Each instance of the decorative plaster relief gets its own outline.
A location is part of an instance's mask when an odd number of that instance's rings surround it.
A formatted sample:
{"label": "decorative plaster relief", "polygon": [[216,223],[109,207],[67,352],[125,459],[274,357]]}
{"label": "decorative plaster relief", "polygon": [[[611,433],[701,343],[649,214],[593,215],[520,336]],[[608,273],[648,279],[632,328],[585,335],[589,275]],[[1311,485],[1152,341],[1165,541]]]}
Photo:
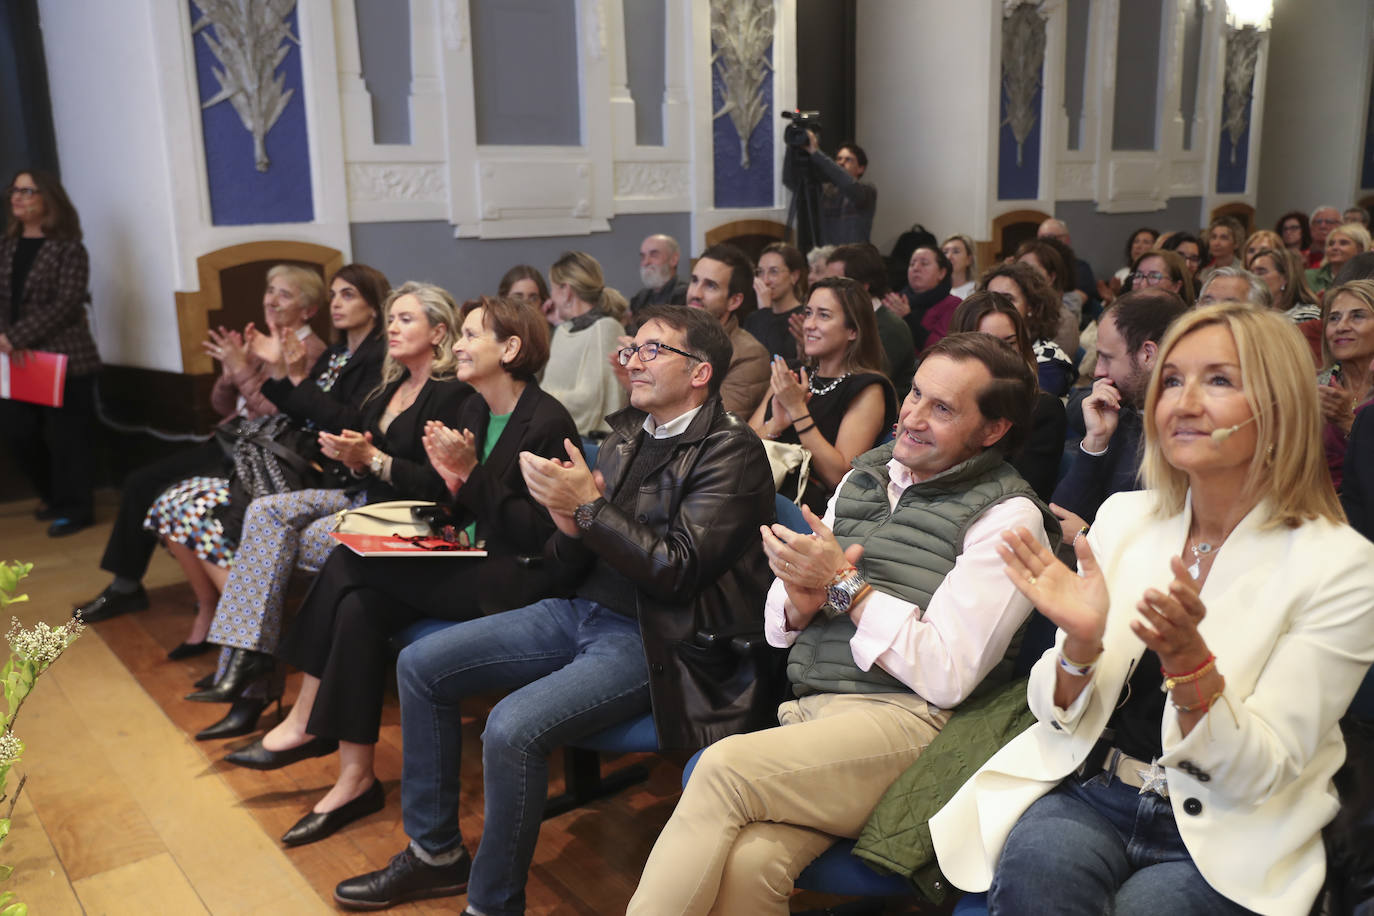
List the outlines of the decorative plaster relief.
{"label": "decorative plaster relief", "polygon": [[1095,165],[1090,162],[1059,162],[1056,167],[1055,186],[1056,196],[1080,196],[1091,199],[1094,189]]}
{"label": "decorative plaster relief", "polygon": [[478,166],[480,210],[486,220],[512,218],[589,217],[593,198],[592,171],[585,160],[541,160],[485,160]]}
{"label": "decorative plaster relief", "polygon": [[[245,128],[252,135],[256,170],[265,173],[270,165],[265,148],[265,138],[290,101],[294,90],[285,89],[285,75],[276,71],[290,51],[287,41],[300,43],[290,32],[286,19],[296,5],[293,0],[194,0],[202,16],[191,26],[192,37],[199,33],[219,63],[212,71],[221,90],[201,106],[205,109],[228,100]],[[214,26],[213,34],[204,29]]]}
{"label": "decorative plaster relief", "polygon": [[1002,125],[1010,125],[1016,144],[1016,159],[1018,167],[1022,165],[1023,145],[1034,129],[1038,114],[1033,103],[1041,85],[1046,43],[1046,23],[1035,3],[1025,2],[1017,5],[1002,21],[1002,87],[1005,97],[1007,116]]}
{"label": "decorative plaster relief", "polygon": [[616,198],[670,198],[686,196],[689,191],[688,165],[683,163],[616,162],[614,168],[614,185]]}
{"label": "decorative plaster relief", "polygon": [[749,140],[767,108],[764,88],[770,65],[767,55],[773,44],[774,16],[772,0],[711,0],[711,37],[715,50],[711,58],[722,85],[723,105],[712,117],[717,118],[729,115],[739,137],[742,169],[750,168]]}
{"label": "decorative plaster relief", "polygon": [[350,201],[409,201],[442,202],[447,199],[443,167],[439,165],[381,164],[368,164],[350,163],[347,168],[347,182]]}
{"label": "decorative plaster relief", "polygon": [[450,51],[462,51],[467,47],[470,20],[467,0],[441,0],[441,31],[444,47]]}
{"label": "decorative plaster relief", "polygon": [[1230,140],[1230,163],[1234,166],[1237,162],[1237,146],[1248,125],[1247,110],[1252,97],[1253,84],[1262,33],[1252,25],[1240,29],[1228,28],[1225,73],[1224,119],[1222,125]]}
{"label": "decorative plaster relief", "polygon": [[1110,162],[1108,184],[1109,198],[1113,201],[1158,201],[1162,196],[1159,191],[1161,164],[1154,160],[1127,160],[1117,159]]}
{"label": "decorative plaster relief", "polygon": [[1202,164],[1198,161],[1185,161],[1172,161],[1170,172],[1170,191],[1175,193],[1194,194],[1199,193],[1203,180]]}

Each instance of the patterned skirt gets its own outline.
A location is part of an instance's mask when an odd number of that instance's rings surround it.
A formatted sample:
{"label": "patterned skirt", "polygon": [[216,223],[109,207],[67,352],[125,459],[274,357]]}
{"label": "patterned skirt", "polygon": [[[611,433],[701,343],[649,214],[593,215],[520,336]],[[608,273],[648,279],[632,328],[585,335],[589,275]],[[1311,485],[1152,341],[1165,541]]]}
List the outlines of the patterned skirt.
{"label": "patterned skirt", "polygon": [[217,477],[192,477],[168,488],[152,503],[142,526],[170,542],[176,542],[191,548],[201,558],[225,568],[231,567],[235,545],[226,538],[221,522],[215,515],[215,510],[230,501],[229,479]]}

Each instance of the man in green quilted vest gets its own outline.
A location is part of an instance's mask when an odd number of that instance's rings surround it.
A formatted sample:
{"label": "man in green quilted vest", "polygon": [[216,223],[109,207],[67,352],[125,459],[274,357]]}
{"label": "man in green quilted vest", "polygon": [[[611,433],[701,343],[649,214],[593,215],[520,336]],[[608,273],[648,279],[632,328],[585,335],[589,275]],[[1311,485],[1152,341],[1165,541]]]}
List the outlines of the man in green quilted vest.
{"label": "man in green quilted vest", "polygon": [[902,407],[895,440],[856,459],[821,520],[807,512],[813,534],[798,534],[778,524],[761,530],[774,575],[765,611],[765,634],[772,645],[789,649],[788,674],[793,696],[779,707],[780,727],[724,739],[706,749],[647,863],[629,913],[786,913],[795,875],[839,837],[857,837],[885,789],[927,748],[958,705],[977,691],[1009,679],[1013,643],[1031,609],[1002,572],[1000,533],[1023,524],[1052,548],[1058,539],[1058,522],[1004,459],[1028,434],[1037,385],[1031,367],[1003,341],[985,333],[946,336],[926,353]]}

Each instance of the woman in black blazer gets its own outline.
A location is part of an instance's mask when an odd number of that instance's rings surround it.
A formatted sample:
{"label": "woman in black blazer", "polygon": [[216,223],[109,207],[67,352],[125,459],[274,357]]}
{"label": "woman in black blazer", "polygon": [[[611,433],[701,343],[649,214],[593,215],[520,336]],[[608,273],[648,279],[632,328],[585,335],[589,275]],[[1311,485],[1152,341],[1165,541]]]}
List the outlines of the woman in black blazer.
{"label": "woman in black blazer", "polygon": [[94,415],[95,381],[101,362],[87,322],[89,263],[76,211],[56,177],[37,169],[16,173],[6,189],[10,211],[0,247],[0,352],[16,362],[29,350],[65,354],[68,358],[62,407],[51,407],[14,400],[0,400],[0,427],[18,466],[31,480],[41,499],[35,517],[52,521],[48,536],[64,536],[92,523],[93,450],[90,438]]}
{"label": "woman in black blazer", "polygon": [[508,299],[483,299],[464,304],[462,333],[454,347],[460,379],[470,383],[482,398],[469,399],[456,430],[430,423],[424,442],[431,461],[447,485],[456,528],[465,529],[489,552],[486,558],[363,559],[342,548],[334,550],[317,579],[280,651],[283,658],[307,673],[289,717],[257,742],[225,759],[257,769],[272,769],[340,749],[340,776],[331,791],[282,838],[287,845],[301,845],[325,837],[351,821],[383,808],[385,795],[372,770],[391,636],[419,618],[438,617],[459,621],[520,606],[550,594],[555,587],[551,573],[522,566],[520,556],[540,553],[556,527],[546,510],[527,492],[517,457],[524,450],[548,457],[565,455],[566,443],[579,441],[575,423],[562,405],[539,389],[534,377],[548,359],[549,336],[546,322],[536,307]]}

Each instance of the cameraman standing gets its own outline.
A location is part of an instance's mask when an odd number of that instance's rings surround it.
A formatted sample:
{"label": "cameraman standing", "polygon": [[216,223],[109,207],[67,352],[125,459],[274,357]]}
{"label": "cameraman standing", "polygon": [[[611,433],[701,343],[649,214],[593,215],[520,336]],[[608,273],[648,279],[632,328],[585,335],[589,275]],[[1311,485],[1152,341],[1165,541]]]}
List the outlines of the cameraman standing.
{"label": "cameraman standing", "polygon": [[[848,142],[840,146],[834,161],[820,150],[815,132],[807,129],[808,144],[805,149],[813,173],[821,184],[819,206],[819,238],[812,241],[814,245],[836,245],[868,242],[876,207],[877,191],[874,185],[860,180],[868,164],[866,153],[856,143]],[[794,156],[785,157],[782,177],[784,185],[795,193],[799,193]],[[804,181],[802,191],[806,190]]]}

